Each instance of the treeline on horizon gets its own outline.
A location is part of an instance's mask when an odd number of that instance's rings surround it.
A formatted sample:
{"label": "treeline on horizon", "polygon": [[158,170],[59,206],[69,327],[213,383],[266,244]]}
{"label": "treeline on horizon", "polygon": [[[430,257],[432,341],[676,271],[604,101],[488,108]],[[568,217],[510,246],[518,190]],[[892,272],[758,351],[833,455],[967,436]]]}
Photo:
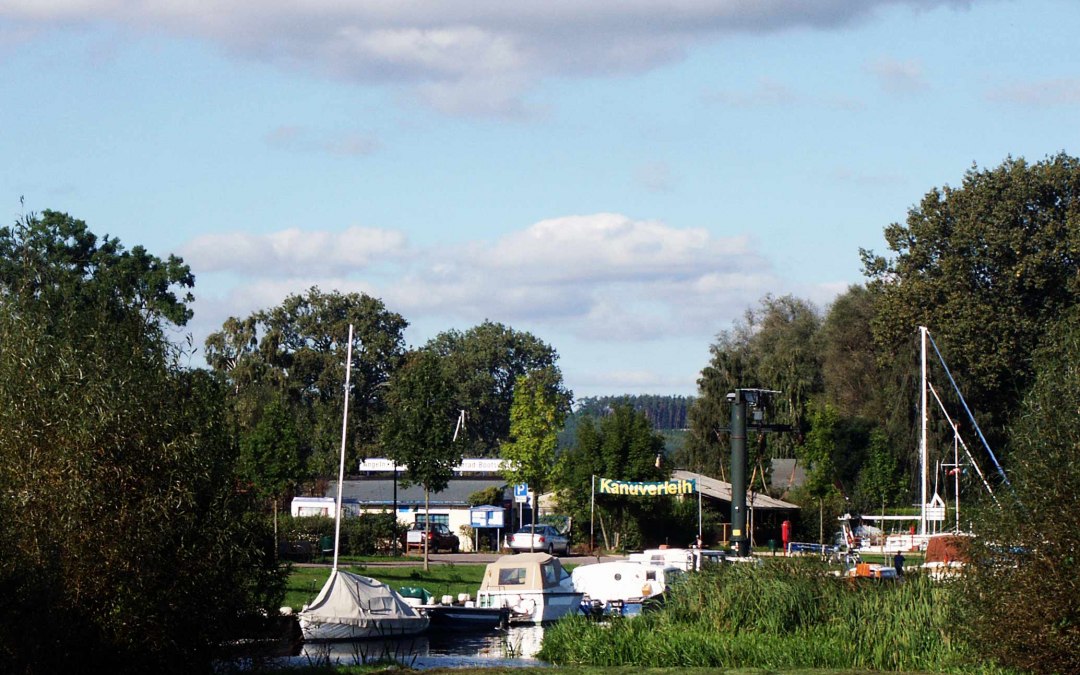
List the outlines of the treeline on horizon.
{"label": "treeline on horizon", "polygon": [[[243,317],[230,317],[205,343],[207,370],[187,367],[191,349],[168,339],[190,320],[194,278],[184,261],[95,236],[82,221],[51,210],[0,229],[0,513],[0,582],[10,607],[0,618],[0,658],[16,672],[47,672],[76,664],[122,672],[192,672],[208,669],[222,635],[241,636],[249,622],[275,613],[283,582],[271,517],[290,495],[318,487],[335,474],[341,441],[348,326],[354,325],[346,451],[348,463],[385,454],[410,465],[411,479],[437,493],[457,456],[514,456],[533,485],[551,486],[578,522],[587,521],[590,476],[657,481],[677,466],[724,478],[730,473],[727,393],[740,387],[777,390],[766,418],[792,431],[750,435],[751,480],[765,482],[769,458],[795,457],[807,468],[807,484],[783,496],[804,507],[803,529],[816,532],[842,510],[911,506],[918,445],[918,326],[928,326],[980,428],[972,429],[939,366],[932,366],[935,388],[995,491],[964,512],[984,542],[1008,532],[1011,549],[983,551],[987,560],[1020,555],[976,575],[981,605],[967,619],[986,653],[1023,668],[1040,668],[1040,662],[1080,666],[1080,612],[1067,559],[1080,547],[1080,514],[1063,508],[1080,490],[1080,302],[1080,160],[1061,154],[1033,164],[1011,157],[994,169],[969,169],[959,187],[934,188],[885,232],[888,252],[860,251],[867,283],[851,287],[824,310],[793,296],[766,296],[715,339],[695,397],[601,397],[584,399],[571,416],[572,393],[564,385],[555,348],[532,334],[490,320],[464,331],[447,330],[415,350],[405,347],[406,319],[375,297],[313,288]],[[662,533],[688,541],[697,517],[687,504],[612,498],[596,505],[605,540],[635,547]],[[938,416],[930,427],[934,465],[951,460],[957,432]],[[657,429],[685,429],[686,443],[663,463],[664,440]],[[986,494],[973,470],[960,477],[965,500]],[[991,474],[982,437],[1008,471],[1009,483]],[[569,419],[575,425],[571,442],[556,451],[556,432]],[[37,627],[73,637],[59,647]],[[1005,631],[1023,623],[1033,631]]]}
{"label": "treeline on horizon", "polygon": [[573,415],[578,416],[588,415],[597,418],[610,414],[617,405],[626,405],[645,416],[656,430],[679,430],[687,428],[689,410],[694,398],[689,396],[675,395],[625,394],[584,397],[575,400]]}

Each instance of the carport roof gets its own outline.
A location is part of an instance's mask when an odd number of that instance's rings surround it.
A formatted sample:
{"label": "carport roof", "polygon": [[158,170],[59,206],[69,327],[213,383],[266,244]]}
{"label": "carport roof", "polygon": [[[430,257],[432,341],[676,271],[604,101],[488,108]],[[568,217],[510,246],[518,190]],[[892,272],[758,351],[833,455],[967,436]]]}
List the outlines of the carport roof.
{"label": "carport roof", "polygon": [[[730,503],[732,499],[732,488],[730,483],[689,471],[677,470],[672,473],[673,479],[688,480],[694,480],[699,490],[704,496]],[[747,506],[752,505],[754,509],[777,510],[799,510],[799,506],[773,498],[759,492],[753,492],[747,491]]]}

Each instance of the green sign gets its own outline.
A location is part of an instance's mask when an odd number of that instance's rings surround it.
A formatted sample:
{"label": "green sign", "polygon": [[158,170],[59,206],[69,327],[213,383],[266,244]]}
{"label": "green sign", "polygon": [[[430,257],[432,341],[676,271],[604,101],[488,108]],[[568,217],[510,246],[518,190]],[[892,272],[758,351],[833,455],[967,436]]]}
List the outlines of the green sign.
{"label": "green sign", "polygon": [[696,493],[696,480],[673,480],[658,482],[645,482],[621,481],[604,478],[600,478],[598,492],[602,494],[641,496],[671,496]]}

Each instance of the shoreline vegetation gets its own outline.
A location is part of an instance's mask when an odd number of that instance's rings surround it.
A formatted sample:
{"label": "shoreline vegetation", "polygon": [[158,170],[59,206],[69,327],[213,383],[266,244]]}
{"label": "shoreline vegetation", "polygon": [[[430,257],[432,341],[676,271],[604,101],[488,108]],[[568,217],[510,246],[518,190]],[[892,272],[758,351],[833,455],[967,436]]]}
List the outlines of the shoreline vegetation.
{"label": "shoreline vegetation", "polygon": [[[691,575],[672,590],[663,608],[631,619],[600,623],[574,616],[547,627],[539,659],[551,665],[545,672],[609,672],[624,669],[690,672],[772,672],[845,673],[875,671],[908,672],[1009,673],[983,659],[965,642],[955,622],[955,584],[934,582],[919,573],[908,574],[902,583],[843,579],[831,574],[832,568],[815,558],[762,558],[761,564],[724,565]],[[352,568],[396,587],[421,585],[438,594],[476,591],[484,564],[447,564],[424,571],[410,566],[366,567],[360,562]],[[322,568],[295,568],[289,579],[290,598],[309,592],[329,570]],[[482,669],[489,675],[499,670]]]}
{"label": "shoreline vegetation", "polygon": [[841,579],[825,572],[817,560],[777,559],[761,565],[745,564],[726,565],[694,574],[673,589],[664,609],[633,619],[600,624],[576,617],[547,629],[539,658],[554,663],[602,666],[762,668],[772,670],[811,668],[876,671],[1003,672],[983,666],[953,628],[952,585],[933,582],[917,573],[899,582]]}

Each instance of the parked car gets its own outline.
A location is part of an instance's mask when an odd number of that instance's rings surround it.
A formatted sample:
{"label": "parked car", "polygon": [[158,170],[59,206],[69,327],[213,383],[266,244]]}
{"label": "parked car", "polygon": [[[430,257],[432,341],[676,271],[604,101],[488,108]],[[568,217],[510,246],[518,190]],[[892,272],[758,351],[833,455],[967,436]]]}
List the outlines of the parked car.
{"label": "parked car", "polygon": [[514,553],[533,550],[542,552],[568,554],[570,545],[569,539],[566,535],[560,534],[552,525],[537,524],[534,530],[532,525],[527,525],[507,537],[507,547]]}
{"label": "parked car", "polygon": [[406,533],[406,550],[413,547],[422,549],[425,533],[428,540],[428,550],[434,552],[441,550],[448,550],[454,553],[458,552],[460,548],[460,539],[452,533],[446,524],[438,523],[432,524],[430,529],[426,528],[424,524],[416,523]]}

